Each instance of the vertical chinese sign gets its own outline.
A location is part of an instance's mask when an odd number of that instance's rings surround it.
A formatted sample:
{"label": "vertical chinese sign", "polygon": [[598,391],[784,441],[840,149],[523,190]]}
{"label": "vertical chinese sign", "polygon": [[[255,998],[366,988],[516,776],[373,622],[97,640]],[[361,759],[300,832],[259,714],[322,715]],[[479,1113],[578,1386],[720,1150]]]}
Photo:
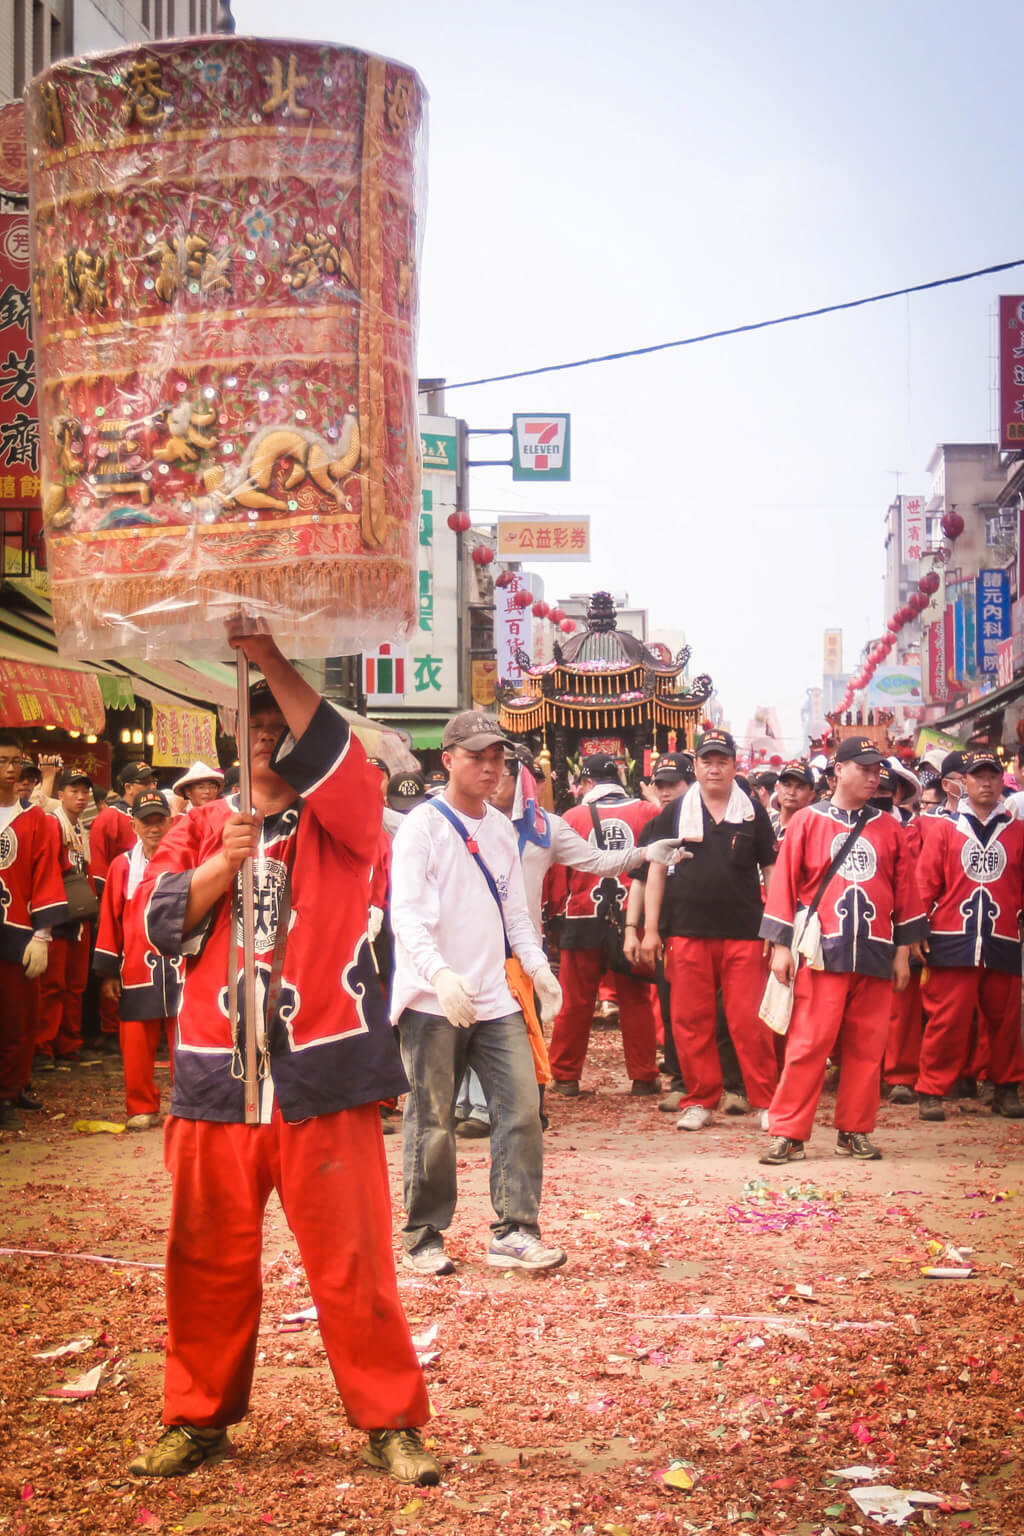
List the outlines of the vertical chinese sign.
{"label": "vertical chinese sign", "polygon": [[30,331],[29,227],[24,109],[19,101],[0,108],[0,510],[31,508],[36,514],[33,532],[41,531],[38,424],[36,404],[35,360]]}
{"label": "vertical chinese sign", "polygon": [[823,674],[830,677],[839,676],[842,671],[842,631],[838,629],[825,629],[824,637]]}
{"label": "vertical chinese sign", "polygon": [[998,668],[998,653],[1000,644],[1010,637],[1010,608],[1009,573],[1003,569],[986,569],[978,574],[976,587],[978,672],[991,680],[995,678]]}
{"label": "vertical chinese sign", "polygon": [[901,522],[902,564],[910,568],[910,575],[916,577],[925,544],[925,500],[924,496],[900,495]]}
{"label": "vertical chinese sign", "polygon": [[1000,447],[1007,451],[1018,451],[1024,448],[1024,296],[1000,296],[999,305],[1000,432]]}
{"label": "vertical chinese sign", "polygon": [[404,645],[385,644],[363,654],[363,689],[368,708],[378,715],[388,712],[454,712],[459,706],[458,583],[458,538],[446,520],[456,510],[457,422],[453,417],[419,417],[422,470],[422,497],[417,539],[417,579],[418,613],[415,631]]}
{"label": "vertical chinese sign", "polygon": [[533,621],[531,606],[520,607],[515,602],[516,594],[523,591],[532,592],[529,574],[522,572],[514,574],[508,586],[495,590],[495,608],[494,627],[498,678],[502,684],[520,685],[528,658],[532,659]]}

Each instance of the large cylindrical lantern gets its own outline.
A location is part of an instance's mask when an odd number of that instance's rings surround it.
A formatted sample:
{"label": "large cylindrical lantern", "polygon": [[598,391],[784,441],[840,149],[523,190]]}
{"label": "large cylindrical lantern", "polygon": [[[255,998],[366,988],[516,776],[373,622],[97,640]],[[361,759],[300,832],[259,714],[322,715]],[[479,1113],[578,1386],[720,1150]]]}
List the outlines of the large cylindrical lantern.
{"label": "large cylindrical lantern", "polygon": [[417,76],[407,67],[349,49],[307,42],[208,37],[140,45],[59,63],[34,80],[28,93],[36,357],[41,417],[41,478],[55,626],[65,654],[231,654],[221,637],[230,618],[263,618],[291,656],[339,654],[402,635],[415,621],[415,533],[420,509],[415,350],[425,96]]}

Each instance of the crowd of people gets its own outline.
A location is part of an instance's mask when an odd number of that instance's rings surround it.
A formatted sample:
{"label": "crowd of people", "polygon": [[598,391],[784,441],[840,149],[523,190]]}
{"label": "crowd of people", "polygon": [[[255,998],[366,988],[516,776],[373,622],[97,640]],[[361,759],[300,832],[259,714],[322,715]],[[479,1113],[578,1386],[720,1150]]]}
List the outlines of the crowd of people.
{"label": "crowd of people", "polygon": [[[691,751],[663,753],[632,796],[614,757],[583,756],[565,816],[544,808],[538,765],[486,714],[471,710],[448,721],[437,774],[389,773],[264,635],[235,640],[263,675],[250,694],[251,807],[219,768],[198,762],[163,793],[149,764],[130,762],[102,808],[87,775],[49,759],[26,763],[17,736],[0,734],[0,1130],[19,1129],[41,1105],[45,1074],[86,1056],[121,1055],[128,1129],[147,1132],[162,1123],[154,1065],[166,1037],[173,1085],[163,1144],[173,1187],[167,1265],[168,1336],[162,1437],[131,1464],[136,1476],[176,1476],[221,1453],[248,1404],[259,1323],[261,1218],[276,1188],[304,1263],[329,1361],[350,1422],[368,1432],[364,1460],[404,1482],[436,1483],[442,1471],[421,1437],[429,1402],[397,1293],[384,1140],[401,1101],[403,1197],[402,1265],[424,1276],[453,1273],[445,1239],[457,1202],[456,1137],[489,1136],[492,1220],[483,1255],[492,1266],[544,1272],[567,1260],[540,1232],[546,1089],[569,1101],[582,1092],[594,1012],[615,1005],[631,1097],[655,1097],[683,1132],[700,1133],[718,1112],[756,1115],[767,1138],[759,1161],[776,1166],[804,1158],[827,1075],[835,1077],[835,1153],[869,1161],[883,1155],[871,1138],[882,1095],[934,1122],[957,1095],[988,1095],[994,1114],[1022,1117],[1021,914],[1024,903],[1024,791],[988,748],[912,764],[886,757],[869,735],[847,734],[831,757],[742,773],[729,732],[709,728]],[[246,1061],[240,870],[253,864],[257,1017],[254,1061]],[[82,1033],[89,969],[99,978],[98,1027],[91,1042]],[[258,1086],[247,1116],[246,1068]]]}

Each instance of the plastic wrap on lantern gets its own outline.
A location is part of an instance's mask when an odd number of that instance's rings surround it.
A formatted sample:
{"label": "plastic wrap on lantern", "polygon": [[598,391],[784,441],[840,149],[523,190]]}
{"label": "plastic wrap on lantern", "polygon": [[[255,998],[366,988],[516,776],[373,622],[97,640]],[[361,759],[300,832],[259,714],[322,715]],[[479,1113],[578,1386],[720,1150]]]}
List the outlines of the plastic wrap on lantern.
{"label": "plastic wrap on lantern", "polygon": [[62,652],[71,655],[227,655],[225,620],[264,618],[287,653],[300,657],[340,654],[404,635],[415,621],[415,532],[420,508],[415,346],[425,94],[411,69],[355,50],[303,42],[210,37],[144,45],[62,62],[34,80],[28,92],[36,354],[41,420],[41,472],[54,619]]}

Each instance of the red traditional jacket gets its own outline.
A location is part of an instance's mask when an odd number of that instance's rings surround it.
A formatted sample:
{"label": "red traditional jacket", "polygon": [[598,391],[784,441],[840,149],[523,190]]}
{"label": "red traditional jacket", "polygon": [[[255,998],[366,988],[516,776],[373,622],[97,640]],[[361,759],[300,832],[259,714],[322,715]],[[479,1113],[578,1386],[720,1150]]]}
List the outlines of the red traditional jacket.
{"label": "red traditional jacket", "polygon": [[[549,917],[562,919],[559,942],[562,949],[598,949],[607,933],[607,922],[623,914],[631,880],[627,873],[613,876],[590,873],[554,863],[546,876],[545,899]],[[591,811],[593,805],[600,819],[605,850],[623,852],[636,846],[640,832],[658,813],[659,808],[641,800],[629,798],[623,789],[610,785],[599,793],[592,790],[587,802],[567,810],[563,820],[593,846],[598,846]]]}
{"label": "red traditional jacket", "polygon": [[[368,890],[382,812],[379,777],[341,715],[323,700],[304,735],[297,741],[287,734],[274,752],[272,767],[301,797],[278,816],[265,818],[259,858],[254,859],[258,1019],[262,1066],[270,1070],[261,1085],[260,1118],[269,1119],[275,1095],[286,1121],[292,1122],[397,1095],[408,1087],[367,938]],[[139,894],[149,943],[164,955],[184,955],[184,976],[176,1044],[172,1113],[185,1118],[226,1122],[243,1120],[244,1016],[233,1040],[227,979],[229,962],[237,967],[239,1013],[244,1015],[240,911],[241,881],[216,903],[195,931],[183,931],[192,872],[220,849],[223,824],[238,808],[237,796],[199,807],[174,823],[149,864]],[[285,879],[290,885],[291,916],[276,1009],[268,1021],[265,1006]]]}
{"label": "red traditional jacket", "polygon": [[27,944],[35,931],[60,924],[67,916],[60,860],[61,848],[60,830],[55,821],[37,806],[20,800],[8,825],[0,833],[0,959],[17,964],[22,962]]}
{"label": "red traditional jacket", "polygon": [[[914,876],[912,847],[902,823],[889,813],[870,807],[866,825],[825,890],[817,911],[821,923],[824,964],[826,971],[891,977],[895,946],[914,944],[927,936],[927,925]],[[829,799],[799,810],[789,822],[770,884],[760,934],[773,942],[791,946],[796,913],[810,905],[831,862],[840,849],[859,813],[840,810]]]}
{"label": "red traditional jacket", "polygon": [[110,866],[121,852],[130,852],[136,841],[136,832],[133,816],[124,801],[104,805],[91,825],[90,835],[91,874],[97,891],[101,894]]}
{"label": "red traditional jacket", "polygon": [[1024,904],[1024,824],[999,809],[985,824],[963,809],[955,818],[931,817],[917,871],[918,882],[930,928],[928,947],[930,967],[984,967],[1016,975],[1021,974],[1020,918]]}
{"label": "red traditional jacket", "polygon": [[109,869],[102,895],[98,930],[92,968],[102,977],[119,977],[122,989],[119,1004],[120,1017],[125,1021],[175,1017],[178,1010],[183,962],[180,958],[161,955],[149,941],[137,889],[131,898],[128,894],[134,852],[117,855]]}

